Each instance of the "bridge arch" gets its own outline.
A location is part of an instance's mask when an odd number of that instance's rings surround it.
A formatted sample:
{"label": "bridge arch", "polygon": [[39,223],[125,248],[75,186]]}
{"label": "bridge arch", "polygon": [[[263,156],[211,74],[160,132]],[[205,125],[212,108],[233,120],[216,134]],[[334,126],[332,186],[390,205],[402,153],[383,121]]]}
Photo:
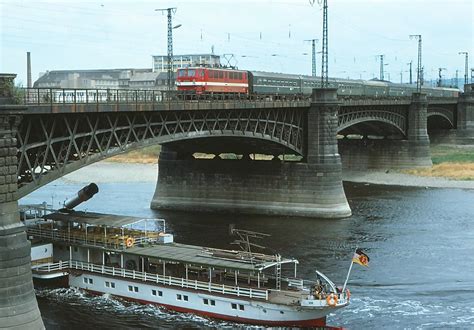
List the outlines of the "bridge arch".
{"label": "bridge arch", "polygon": [[400,110],[384,110],[371,108],[362,110],[347,108],[348,109],[341,108],[338,118],[338,134],[348,130],[348,128],[361,125],[359,124],[370,123],[381,123],[385,126],[393,127],[399,134],[406,135],[406,116],[404,112]]}
{"label": "bridge arch", "polygon": [[440,107],[430,107],[427,113],[428,125],[428,129],[439,128],[455,128],[454,114],[452,110]]}
{"label": "bridge arch", "polygon": [[188,141],[206,138],[236,138],[255,141],[301,155],[303,151],[304,137],[304,112],[294,108],[290,109],[281,108],[263,111],[259,109],[152,112],[124,112],[82,113],[36,115],[32,114],[24,115],[17,133],[18,157],[18,198],[22,197],[42,186],[78,169],[104,159],[129,151],[156,144],[164,144],[179,141]]}

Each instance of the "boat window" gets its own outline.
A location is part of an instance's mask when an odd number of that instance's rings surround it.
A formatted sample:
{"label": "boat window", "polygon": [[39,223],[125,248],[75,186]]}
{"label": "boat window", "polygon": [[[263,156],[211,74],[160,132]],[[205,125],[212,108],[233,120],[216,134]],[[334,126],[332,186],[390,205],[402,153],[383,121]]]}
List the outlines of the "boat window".
{"label": "boat window", "polygon": [[152,290],[152,295],[155,296],[157,295],[157,291],[156,290]]}
{"label": "boat window", "polygon": [[210,304],[211,306],[215,306],[215,300],[210,300]]}
{"label": "boat window", "polygon": [[162,291],[158,291],[158,296],[162,297],[163,296],[163,292]]}
{"label": "boat window", "polygon": [[188,296],[187,295],[183,295],[183,299],[184,301],[188,301]]}
{"label": "boat window", "polygon": [[108,287],[106,288],[110,287],[110,282],[106,281],[105,283],[105,287]]}
{"label": "boat window", "polygon": [[133,286],[129,285],[128,287],[128,291],[133,292]]}
{"label": "boat window", "polygon": [[209,303],[208,299],[204,298],[203,301],[204,304],[206,305],[210,304]]}
{"label": "boat window", "polygon": [[134,287],[134,292],[138,292],[139,290],[137,286]]}
{"label": "boat window", "polygon": [[111,284],[111,288],[115,288],[115,283],[113,282],[109,283]]}
{"label": "boat window", "polygon": [[240,304],[239,305],[239,309],[243,311],[244,309],[244,305]]}
{"label": "boat window", "polygon": [[237,309],[237,304],[233,303],[231,305],[232,309]]}
{"label": "boat window", "polygon": [[87,278],[83,278],[83,281],[86,285],[88,283],[88,279]]}
{"label": "boat window", "polygon": [[89,284],[93,284],[93,279],[91,278],[87,279],[89,280]]}
{"label": "boat window", "polygon": [[177,294],[177,300],[182,300],[182,295],[181,294]]}

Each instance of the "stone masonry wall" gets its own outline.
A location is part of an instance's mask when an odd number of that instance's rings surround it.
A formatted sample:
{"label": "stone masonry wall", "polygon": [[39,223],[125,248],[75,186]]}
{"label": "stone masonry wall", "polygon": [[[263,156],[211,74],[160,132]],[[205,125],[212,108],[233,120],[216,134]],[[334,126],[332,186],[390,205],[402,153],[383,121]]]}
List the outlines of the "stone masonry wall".
{"label": "stone masonry wall", "polygon": [[12,115],[0,115],[0,328],[19,329],[40,329],[44,328],[37,304],[33,287],[31,270],[30,243],[27,239],[24,227],[20,222],[16,192],[17,188],[17,151],[15,133],[21,117]]}

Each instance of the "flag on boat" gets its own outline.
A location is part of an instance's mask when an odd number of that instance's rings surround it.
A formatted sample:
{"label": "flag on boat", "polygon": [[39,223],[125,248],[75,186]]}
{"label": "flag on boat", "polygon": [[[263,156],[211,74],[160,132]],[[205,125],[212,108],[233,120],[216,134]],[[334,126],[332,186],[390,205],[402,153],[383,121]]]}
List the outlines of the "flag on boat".
{"label": "flag on boat", "polygon": [[369,258],[367,254],[365,254],[362,250],[358,248],[355,252],[353,258],[352,257],[352,262],[368,267],[370,258]]}

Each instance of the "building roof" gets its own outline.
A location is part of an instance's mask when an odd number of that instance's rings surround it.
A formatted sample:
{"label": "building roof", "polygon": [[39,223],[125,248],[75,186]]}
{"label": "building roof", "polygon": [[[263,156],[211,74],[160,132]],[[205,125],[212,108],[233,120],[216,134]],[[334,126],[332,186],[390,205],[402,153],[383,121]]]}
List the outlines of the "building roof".
{"label": "building roof", "polygon": [[130,77],[130,82],[135,82],[150,81],[154,81],[159,77],[159,73],[155,72],[139,72],[141,73],[136,73]]}
{"label": "building roof", "polygon": [[60,83],[61,81],[70,79],[70,75],[78,75],[82,79],[99,80],[118,80],[119,78],[123,78],[123,74],[129,72],[132,74],[136,74],[146,72],[151,72],[153,69],[140,69],[127,68],[123,69],[103,69],[81,70],[58,70],[48,71],[37,80],[36,80],[34,84],[35,86],[41,83],[52,83],[56,82]]}
{"label": "building roof", "polygon": [[[202,53],[204,54],[185,54],[173,55],[173,57],[191,56],[195,57],[200,56],[206,56],[217,57],[221,57],[218,55],[206,53]],[[167,55],[151,55],[154,57],[167,57]]]}
{"label": "building roof", "polygon": [[[161,72],[156,72],[160,74],[158,75],[157,79],[162,80],[167,80],[167,73],[168,75],[167,71],[159,71]],[[173,72],[172,73],[172,77],[173,81],[175,78],[175,74],[177,73]]]}

